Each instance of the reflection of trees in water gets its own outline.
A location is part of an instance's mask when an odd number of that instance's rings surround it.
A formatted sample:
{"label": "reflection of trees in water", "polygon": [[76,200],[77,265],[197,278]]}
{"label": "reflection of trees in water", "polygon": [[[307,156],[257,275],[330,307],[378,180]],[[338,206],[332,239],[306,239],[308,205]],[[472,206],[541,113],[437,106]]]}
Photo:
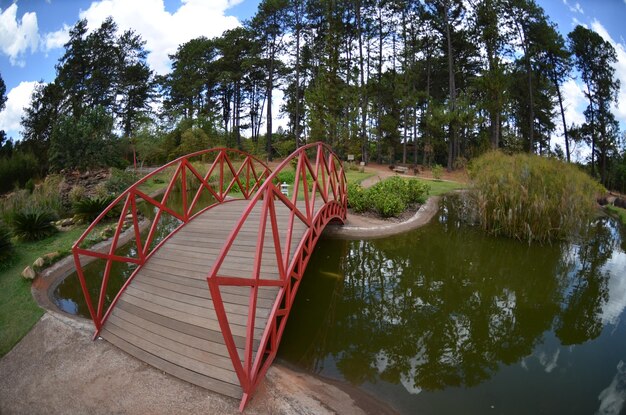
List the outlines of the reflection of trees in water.
{"label": "reflection of trees in water", "polygon": [[570,292],[566,294],[561,315],[556,324],[556,333],[564,345],[579,344],[599,336],[603,327],[601,319],[603,306],[609,299],[608,284],[610,273],[602,270],[618,246],[619,240],[619,229],[614,222],[605,217],[596,220],[585,229],[579,244],[571,246],[569,258],[573,257],[572,270],[568,275]]}
{"label": "reflection of trees in water", "polygon": [[333,335],[329,336],[325,351],[317,355],[322,359],[330,353],[345,378],[356,384],[380,379],[410,387],[434,390],[448,386],[475,385],[491,377],[501,363],[511,364],[532,353],[542,334],[556,323],[557,333],[565,344],[580,343],[599,335],[601,307],[608,300],[607,274],[599,271],[610,257],[616,236],[603,219],[596,221],[579,247],[562,245],[529,247],[510,240],[486,238],[472,229],[462,228],[450,208],[445,223],[433,223],[423,230],[378,241],[356,241],[348,244],[348,254],[340,259],[344,277],[343,297],[337,305]]}

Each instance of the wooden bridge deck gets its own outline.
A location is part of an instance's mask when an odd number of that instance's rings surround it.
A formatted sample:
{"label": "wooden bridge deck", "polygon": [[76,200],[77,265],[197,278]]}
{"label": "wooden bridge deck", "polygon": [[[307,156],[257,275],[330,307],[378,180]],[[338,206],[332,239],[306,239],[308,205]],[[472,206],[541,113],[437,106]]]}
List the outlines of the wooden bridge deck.
{"label": "wooden bridge deck", "polygon": [[[206,278],[226,239],[248,205],[248,200],[237,200],[218,205],[189,222],[163,244],[142,267],[120,298],[102,329],[101,336],[128,353],[145,362],[172,375],[210,390],[239,399],[242,397],[242,390],[225,344],[214,308]],[[250,278],[256,249],[262,203],[258,203],[237,237],[220,270],[220,276]],[[222,286],[220,290],[239,355],[243,360],[251,287]],[[279,287],[260,287],[256,312],[254,354],[259,346],[259,341],[268,321],[268,317],[279,292]],[[279,279],[274,243],[265,243],[262,257],[261,279]],[[290,251],[295,252],[307,229],[296,217]],[[282,203],[276,203],[276,211],[279,227],[287,227],[289,211]],[[270,235],[272,229],[269,220],[266,226],[266,235]]]}

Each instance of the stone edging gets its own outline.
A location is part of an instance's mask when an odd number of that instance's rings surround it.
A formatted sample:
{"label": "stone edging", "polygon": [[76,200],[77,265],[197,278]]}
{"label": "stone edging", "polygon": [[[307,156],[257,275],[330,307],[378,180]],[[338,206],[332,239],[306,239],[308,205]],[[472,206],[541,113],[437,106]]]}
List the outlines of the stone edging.
{"label": "stone edging", "polygon": [[347,239],[372,239],[395,235],[420,227],[428,223],[436,214],[438,210],[440,198],[439,196],[431,196],[418,210],[412,217],[403,222],[380,225],[362,226],[340,225],[328,225],[324,231],[323,235],[330,238]]}

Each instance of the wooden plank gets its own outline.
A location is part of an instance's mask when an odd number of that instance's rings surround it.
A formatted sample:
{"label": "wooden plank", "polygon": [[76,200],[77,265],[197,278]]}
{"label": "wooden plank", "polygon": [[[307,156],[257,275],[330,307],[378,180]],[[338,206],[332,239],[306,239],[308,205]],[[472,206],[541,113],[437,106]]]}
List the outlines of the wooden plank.
{"label": "wooden plank", "polygon": [[[126,302],[122,298],[117,303],[116,308],[120,308],[144,319],[182,333],[192,336],[218,343],[224,342],[221,331],[212,330],[197,326],[186,322],[182,322],[150,311]],[[236,347],[241,348],[245,347],[245,337],[233,336]],[[254,347],[259,347],[256,343]]]}
{"label": "wooden plank", "polygon": [[[109,324],[129,333],[142,341],[148,342],[173,352],[199,361],[215,367],[221,369],[216,371],[211,376],[230,383],[238,383],[237,378],[231,379],[234,372],[233,364],[229,356],[225,356],[188,345],[181,338],[177,339],[173,339],[148,330],[118,316],[117,316],[111,320]],[[141,348],[140,343],[132,341],[131,337],[124,335],[123,338]],[[112,327],[106,326],[111,332],[115,332]]]}
{"label": "wooden plank", "polygon": [[[166,289],[139,281],[140,282],[133,282],[128,289],[134,289],[154,294],[168,300],[174,300],[183,303],[192,304],[198,306],[214,309],[213,301],[209,298],[202,298]],[[225,303],[225,307],[228,312],[244,315],[248,315],[248,307],[239,304]]]}
{"label": "wooden plank", "polygon": [[170,362],[133,345],[122,338],[108,331],[106,327],[101,332],[105,339],[126,352],[158,369],[162,370],[178,378],[212,391],[237,399],[241,399],[243,393],[240,386],[221,381],[207,376],[204,376],[194,371],[186,369],[176,364]]}
{"label": "wooden plank", "polygon": [[[205,282],[208,275],[209,270],[203,273],[197,270],[184,269],[183,267],[173,266],[165,261],[151,260],[143,266],[142,271],[146,270],[153,271],[155,273],[173,275],[189,279],[193,279]],[[251,274],[252,270],[240,269],[234,269],[233,266],[227,266],[225,263],[220,269],[218,275],[243,278],[252,278]],[[268,270],[267,266],[262,268],[263,276],[271,277],[277,279],[278,274],[277,271]],[[190,265],[185,268],[192,268]]]}
{"label": "wooden plank", "polygon": [[[128,294],[153,303],[201,317],[205,317],[208,310],[211,316],[214,311],[213,301],[205,300],[203,305],[192,304],[162,296],[149,291],[145,291],[131,285],[127,289]],[[224,305],[230,321],[242,325],[247,325],[248,307],[225,303]],[[267,316],[269,313],[265,310],[261,309],[258,313],[259,317]]]}
{"label": "wooden plank", "polygon": [[[192,314],[188,311],[183,311],[180,309],[174,309],[150,302],[131,295],[124,295],[124,301],[151,312],[165,316],[177,321],[183,322],[219,332],[221,329],[214,311],[207,309],[205,317]],[[228,316],[230,328],[234,336],[245,337],[247,332],[246,322],[236,316],[237,315]],[[255,336],[262,336],[262,329],[255,329]]]}
{"label": "wooden plank", "polygon": [[[177,291],[203,298],[210,298],[209,288],[206,279],[195,279],[184,276],[175,275],[162,272],[149,270],[144,268],[136,276],[133,281],[140,281],[155,285],[160,283],[153,279],[159,280],[173,284],[169,286],[158,285],[165,288],[169,288]],[[246,301],[245,298],[248,298],[248,293],[249,287],[223,286],[220,289],[222,295],[228,294],[246,297],[241,301]],[[259,299],[263,299],[270,300],[269,304],[273,304],[279,289],[278,287],[259,287]],[[240,301],[231,301],[239,305]]]}
{"label": "wooden plank", "polygon": [[[154,333],[160,335],[169,339],[178,341],[201,350],[205,351],[229,358],[229,353],[223,341],[217,342],[194,336],[172,329],[164,325],[154,323],[135,314],[128,312],[121,308],[116,307],[111,314],[111,318],[116,317],[127,321]],[[238,354],[243,355],[244,348],[238,348]]]}

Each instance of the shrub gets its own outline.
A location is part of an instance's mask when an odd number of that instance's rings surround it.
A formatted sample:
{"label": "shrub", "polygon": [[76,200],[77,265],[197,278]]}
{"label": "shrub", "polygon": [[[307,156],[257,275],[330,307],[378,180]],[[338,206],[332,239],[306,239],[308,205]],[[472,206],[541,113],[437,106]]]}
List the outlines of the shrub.
{"label": "shrub", "polygon": [[106,190],[111,194],[116,196],[122,193],[137,181],[138,178],[135,173],[119,169],[113,168],[111,171],[111,177],[106,181],[105,186]]}
{"label": "shrub", "polygon": [[293,184],[295,180],[295,171],[290,170],[286,169],[288,170],[284,170],[280,171],[276,177],[276,179],[279,183],[280,184],[284,183]]}
{"label": "shrub", "polygon": [[84,186],[80,185],[74,185],[70,190],[68,195],[70,202],[74,205],[80,201],[84,198],[86,193],[86,189]]}
{"label": "shrub", "polygon": [[383,217],[396,217],[400,215],[406,208],[406,204],[400,194],[394,193],[385,194],[378,192],[371,195],[370,199],[376,211]]}
{"label": "shrub", "polygon": [[441,165],[437,164],[435,164],[432,168],[431,170],[433,178],[436,180],[440,180],[442,176],[443,172],[443,168]]}
{"label": "shrub", "polygon": [[555,159],[525,154],[507,155],[500,152],[490,152],[474,160],[470,168],[470,176],[473,182],[473,195],[475,207],[481,226],[491,234],[507,236],[522,240],[542,242],[565,238],[587,222],[596,208],[596,195],[604,191],[600,185],[575,166]]}
{"label": "shrub", "polygon": [[429,191],[429,186],[416,179],[411,179],[407,180],[397,176],[393,176],[385,180],[377,183],[369,189],[363,189],[360,185],[352,183],[348,184],[348,205],[357,213],[364,212],[370,210],[374,211],[384,217],[398,216],[406,209],[408,205],[415,203],[422,203],[425,201]]}
{"label": "shrub", "polygon": [[28,192],[32,194],[35,189],[35,184],[33,178],[31,178],[25,183],[24,187]]}
{"label": "shrub", "polygon": [[0,200],[0,217],[5,223],[10,224],[15,213],[25,210],[30,209],[49,211],[56,215],[61,215],[64,211],[59,188],[61,177],[57,175],[49,175],[43,183],[35,188],[32,194],[27,190],[22,190],[16,191],[6,198]]}
{"label": "shrub", "polygon": [[421,204],[425,202],[430,190],[430,186],[427,184],[419,181],[415,179],[411,179],[406,181],[406,193],[409,203],[419,203]]}
{"label": "shrub", "polygon": [[368,199],[366,190],[360,185],[355,183],[349,183],[347,187],[348,199],[348,206],[353,209],[354,212],[359,213],[366,211],[369,207]]}
{"label": "shrub", "polygon": [[28,180],[36,176],[39,169],[39,165],[36,158],[33,154],[14,151],[10,157],[0,157],[0,194],[11,191],[15,187],[21,187],[25,185]]}
{"label": "shrub", "polygon": [[11,241],[11,235],[9,230],[7,226],[2,222],[0,222],[0,265],[5,264],[12,255],[14,251],[13,245]]}
{"label": "shrub", "polygon": [[21,240],[30,241],[34,241],[43,239],[57,232],[56,228],[52,222],[56,219],[55,214],[49,210],[34,208],[28,208],[14,213],[10,224],[13,230],[13,234]]}
{"label": "shrub", "polygon": [[105,196],[103,197],[98,196],[90,198],[85,197],[74,203],[74,213],[80,218],[85,220],[89,222],[93,221],[101,212],[105,210],[114,199],[114,196]]}

